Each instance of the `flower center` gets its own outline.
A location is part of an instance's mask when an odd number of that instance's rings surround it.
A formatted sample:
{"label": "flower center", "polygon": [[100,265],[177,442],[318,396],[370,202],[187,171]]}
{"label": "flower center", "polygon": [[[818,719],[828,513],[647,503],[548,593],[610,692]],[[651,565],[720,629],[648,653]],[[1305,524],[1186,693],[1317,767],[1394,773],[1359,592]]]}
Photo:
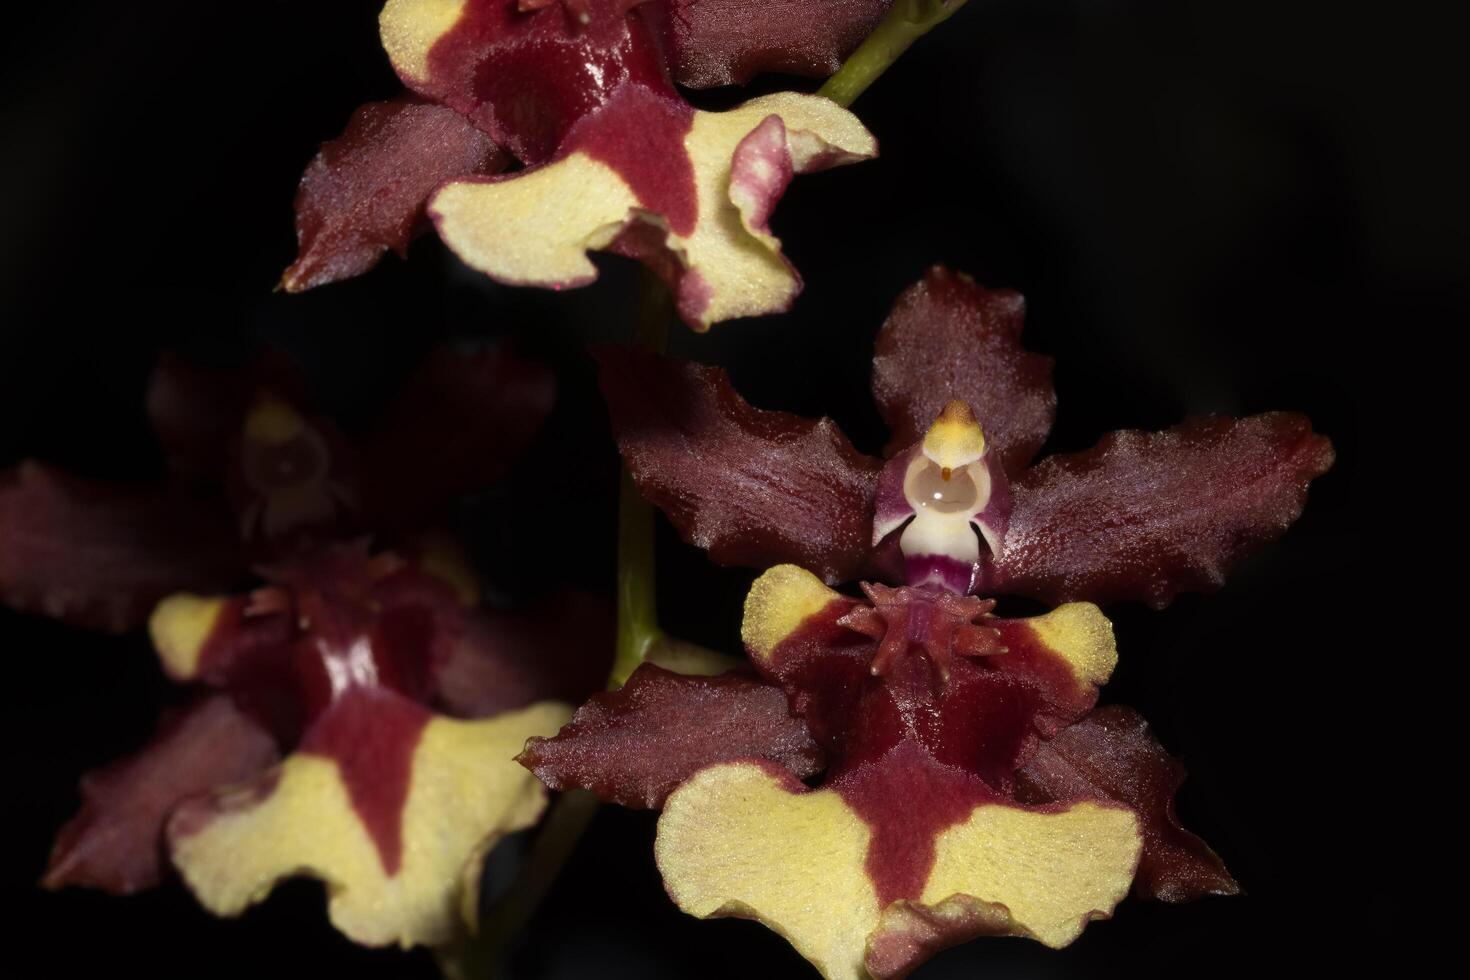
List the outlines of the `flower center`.
{"label": "flower center", "polygon": [[861,587],[873,605],[856,607],[837,621],[841,625],[880,641],[871,666],[871,674],[885,676],[901,658],[916,650],[928,657],[942,680],[948,680],[953,656],[980,657],[1006,653],[997,630],[984,624],[996,602],[923,587],[891,588],[864,582]]}

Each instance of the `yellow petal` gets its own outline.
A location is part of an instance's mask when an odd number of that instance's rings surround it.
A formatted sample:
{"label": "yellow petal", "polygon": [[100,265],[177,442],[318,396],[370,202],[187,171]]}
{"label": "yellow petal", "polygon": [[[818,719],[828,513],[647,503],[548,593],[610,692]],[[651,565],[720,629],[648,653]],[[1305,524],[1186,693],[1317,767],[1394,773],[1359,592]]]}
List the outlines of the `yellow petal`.
{"label": "yellow petal", "polygon": [[808,791],[789,775],[745,762],[712,766],[695,775],[669,797],[659,823],[655,854],[669,894],[682,910],[699,917],[736,916],[757,919],[783,936],[829,980],[860,980],[868,976],[868,946],[901,941],[920,919],[948,928],[1029,936],[1056,947],[1072,941],[1088,920],[1108,915],[1130,886],[1142,844],[1132,811],[1083,803],[1057,813],[1037,813],[999,804],[979,804],[965,822],[946,829],[937,837],[935,861],[921,894],[881,907],[865,868],[870,829],[834,790]]}
{"label": "yellow petal", "polygon": [[1042,644],[1068,663],[1080,684],[1100,686],[1107,682],[1117,662],[1117,650],[1111,623],[1095,604],[1078,602],[1065,604],[1042,616],[1029,618],[1019,621],[1033,631]]}
{"label": "yellow petal", "polygon": [[428,56],[435,43],[453,28],[464,11],[466,0],[388,0],[380,14],[379,25],[381,41],[395,70],[407,80],[427,81],[429,75]]}
{"label": "yellow petal", "polygon": [[745,600],[742,624],[742,639],[750,655],[758,660],[767,660],[777,646],[799,628],[807,618],[820,612],[833,602],[843,600],[842,596],[828,587],[814,574],[798,566],[788,564],[773,567],[762,574],[753,584]]}
{"label": "yellow petal", "polygon": [[402,817],[402,856],[396,874],[386,875],[377,847],[354,810],[336,764],[331,758],[297,752],[261,783],[217,800],[204,815],[182,811],[169,828],[173,861],[202,904],[217,915],[233,916],[266,897],[280,879],[303,874],[322,879],[328,887],[330,920],[344,933],[363,945],[439,945],[455,937],[466,903],[465,889],[478,881],[480,858],[502,835],[534,824],[545,804],[546,789],[513,759],[529,736],[554,734],[572,713],[566,705],[546,702],[474,723],[435,716],[426,726],[415,752],[409,789]]}
{"label": "yellow petal", "polygon": [[150,636],[167,675],[178,682],[196,678],[205,646],[214,631],[228,600],[222,598],[177,594],[164,599],[155,607],[148,624]]}

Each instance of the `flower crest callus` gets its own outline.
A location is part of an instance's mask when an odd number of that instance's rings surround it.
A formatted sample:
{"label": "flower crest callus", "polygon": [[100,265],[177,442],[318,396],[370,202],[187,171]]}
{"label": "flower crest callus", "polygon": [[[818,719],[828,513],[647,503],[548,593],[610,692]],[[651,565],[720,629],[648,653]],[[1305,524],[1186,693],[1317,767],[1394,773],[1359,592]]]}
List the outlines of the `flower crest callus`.
{"label": "flower crest callus", "polygon": [[[554,787],[583,786],[630,805],[662,806],[655,856],[674,902],[696,916],[739,915],[766,921],[828,977],[900,976],[941,948],[980,935],[1012,934],[1064,946],[1129,893],[1175,901],[1239,890],[1217,857],[1174,819],[1173,798],[1184,774],[1131,709],[1094,706],[1117,661],[1111,625],[1094,602],[1133,598],[1161,605],[1180,590],[1212,588],[1245,552],[1283,531],[1300,511],[1308,482],[1331,465],[1331,447],[1298,415],[1195,419],[1162,433],[1115,432],[1092,450],[1031,465],[1054,416],[1050,361],[1020,348],[1021,300],[938,268],[901,298],[878,339],[874,391],[894,435],[886,461],[860,455],[832,424],[751,408],[716,370],[613,349],[602,353],[602,379],[621,449],[638,485],[688,539],[722,562],[767,566],[747,597],[742,634],[753,670],[700,679],[642,666],[621,691],[595,696],[554,739],[533,740],[521,760]],[[1056,604],[1047,614],[1017,620],[995,615],[996,593],[1027,595]],[[827,583],[863,577],[863,599],[834,592]]]}
{"label": "flower crest callus", "polygon": [[586,253],[602,249],[643,260],[671,285],[681,317],[698,330],[722,320],[785,310],[801,286],[768,225],[772,211],[793,175],[871,157],[876,143],[854,116],[824,98],[791,93],[762,96],[726,112],[697,111],[674,84],[724,85],[763,70],[826,74],[884,13],[888,1],[710,3],[675,0],[388,0],[380,19],[383,47],[412,95],[360,108],[341,138],[327,145],[305,174],[297,200],[299,256],[282,280],[293,291],[362,273],[390,247],[401,253],[426,216],[462,261],[504,283],[560,288],[588,284],[597,274]]}

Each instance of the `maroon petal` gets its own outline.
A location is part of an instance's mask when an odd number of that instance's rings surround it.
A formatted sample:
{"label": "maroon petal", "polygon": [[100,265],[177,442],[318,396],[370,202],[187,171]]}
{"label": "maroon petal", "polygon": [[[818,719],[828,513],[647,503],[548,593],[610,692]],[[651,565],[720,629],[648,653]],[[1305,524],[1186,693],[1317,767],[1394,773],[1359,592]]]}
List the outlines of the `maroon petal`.
{"label": "maroon petal", "polygon": [[224,507],[164,489],[138,488],[81,479],[30,461],[0,475],[0,595],[12,608],[43,614],[83,627],[120,632],[142,625],[158,599],[179,590],[210,590],[229,585],[244,570],[238,537]]}
{"label": "maroon petal", "polygon": [[712,559],[723,564],[766,567],[785,562],[800,564],[832,582],[856,578],[868,555],[879,462],[856,451],[830,419],[815,420],[753,408],[734,391],[724,370],[613,348],[600,350],[600,379],[622,455],[645,498],[663,510],[686,541],[708,551]]}
{"label": "maroon petal", "polygon": [[162,865],[162,831],[167,817],[181,801],[214,788],[249,780],[275,762],[279,755],[271,737],[226,697],[209,697],[166,719],[152,742],[138,754],[84,776],[81,785],[84,802],[81,810],[58,834],[42,884],[51,889],[75,884],[123,894],[151,887],[159,881]]}
{"label": "maroon petal", "polygon": [[1013,482],[1014,509],[995,569],[994,590],[1036,597],[1049,602],[1140,600],[1160,608],[1180,592],[1218,589],[1227,571],[1253,549],[1281,534],[1300,514],[1310,481],[1325,472],[1334,461],[1330,441],[1312,431],[1308,418],[1290,413],[1268,413],[1239,420],[1215,416],[1193,419],[1158,434],[1131,430],[1111,433],[1089,451],[1047,458]]}
{"label": "maroon petal", "polygon": [[742,670],[715,676],[686,676],[644,663],[620,690],[594,695],[554,738],[533,738],[518,759],[552,789],[586,788],[604,799],[627,807],[657,809],[678,785],[704,766],[739,759],[754,759],[774,763],[803,778],[823,768],[822,753],[801,721],[790,714],[785,693]]}
{"label": "maroon petal", "polygon": [[1140,715],[1125,706],[1109,706],[1097,709],[1044,744],[1028,764],[1017,773],[1017,799],[1031,806],[1087,800],[1114,800],[1135,810],[1143,827],[1144,847],[1134,886],[1136,895],[1171,902],[1187,901],[1207,895],[1234,895],[1241,889],[1206,843],[1180,825],[1174,810],[1174,795],[1186,777],[1184,767],[1161,747]]}
{"label": "maroon petal", "polygon": [[466,615],[464,631],[437,675],[437,697],[452,715],[465,718],[482,718],[544,699],[576,703],[604,686],[613,653],[614,619],[611,604],[601,597],[568,589],[527,608],[503,611],[480,609]]}
{"label": "maroon petal", "polygon": [[756,74],[770,72],[823,78],[835,72],[844,59],[881,20],[893,0],[669,0],[663,3],[648,3],[638,9],[663,40],[676,82],[696,89],[746,83]]}
{"label": "maroon petal", "polygon": [[213,368],[196,364],[168,352],[161,355],[150,379],[147,395],[147,411],[152,427],[175,473],[200,483],[222,483],[228,468],[230,448],[239,435],[250,404],[261,390],[271,390],[292,401],[304,401],[306,384],[295,364],[284,353],[270,349],[248,366],[236,369]]}
{"label": "maroon petal", "polygon": [[1051,358],[1025,351],[1020,343],[1025,301],[1014,291],[984,289],[967,276],[935,265],[919,283],[902,293],[880,332],[875,349],[873,394],[893,434],[886,451],[890,456],[919,440],[951,400],[966,402],[981,425],[988,443],[1008,474],[1017,473],[1035,456],[1050,430],[1055,411]]}
{"label": "maroon petal", "polygon": [[415,528],[430,520],[453,496],[488,485],[501,477],[539,430],[555,400],[555,376],[550,368],[505,350],[471,351],[443,347],[433,350],[406,385],[378,432],[369,440],[362,455],[368,508],[379,527]]}
{"label": "maroon petal", "polygon": [[403,257],[411,240],[427,226],[424,216],[426,200],[436,188],[451,178],[498,173],[510,162],[510,156],[456,111],[406,96],[390,101],[367,103],[356,110],[341,137],[324,144],[303,175],[296,200],[298,257],[282,276],[281,286],[294,293],[361,274],[371,269],[390,248]]}

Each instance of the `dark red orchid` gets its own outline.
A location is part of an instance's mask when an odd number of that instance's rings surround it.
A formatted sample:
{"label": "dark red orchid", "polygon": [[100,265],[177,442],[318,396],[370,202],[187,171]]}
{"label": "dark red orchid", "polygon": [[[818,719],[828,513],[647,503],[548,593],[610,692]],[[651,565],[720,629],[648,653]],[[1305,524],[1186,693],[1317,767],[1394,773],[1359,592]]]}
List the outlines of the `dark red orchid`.
{"label": "dark red orchid", "polygon": [[[853,115],[824,98],[790,93],[760,97],[726,113],[693,109],[674,85],[725,85],[767,70],[819,75],[830,73],[885,12],[890,0],[759,0],[743,3],[670,0],[388,0],[380,19],[382,39],[393,66],[413,95],[360,108],[341,138],[326,145],[304,176],[297,201],[299,256],[281,280],[287,290],[302,290],[367,271],[389,247],[401,253],[426,216],[464,262],[505,283],[561,288],[585,285],[597,276],[586,252],[602,249],[642,260],[670,283],[681,316],[697,330],[726,319],[784,310],[801,286],[769,228],[770,215],[793,175],[874,156],[877,144]],[[502,174],[515,159],[524,169]]]}
{"label": "dark red orchid", "polygon": [[453,497],[497,480],[538,430],[555,397],[551,370],[503,350],[475,352],[444,348],[431,352],[378,425],[358,440],[348,440],[328,421],[305,409],[305,385],[291,364],[271,355],[244,371],[208,370],[166,354],[153,374],[147,397],[149,418],[170,465],[170,478],[156,485],[130,486],[76,477],[32,461],[0,473],[0,598],[11,607],[117,633],[141,626],[157,601],[172,592],[229,589],[249,582],[251,561],[287,557],[304,544],[370,532],[383,542],[420,549],[416,535],[432,529]]}
{"label": "dark red orchid", "polygon": [[[500,651],[477,649],[455,589],[421,565],[384,552],[369,558],[365,549],[337,547],[301,555],[267,570],[267,585],[249,594],[219,599],[179,594],[160,603],[149,624],[164,670],[172,679],[200,689],[191,705],[166,721],[151,746],[83,780],[84,807],[58,836],[46,884],[86,884],[126,893],[158,882],[162,847],[202,904],[219,915],[235,915],[262,898],[284,877],[307,874],[328,882],[330,918],[348,936],[363,944],[445,944],[462,933],[461,919],[475,907],[482,858],[501,835],[534,824],[545,803],[545,789],[510,759],[528,736],[552,732],[571,710],[522,682],[485,687],[466,681],[464,662],[492,659]],[[466,721],[452,709],[474,691],[498,703],[494,715]],[[581,628],[592,629],[585,609],[565,607],[560,615],[581,615]]]}
{"label": "dark red orchid", "polygon": [[[1092,450],[1026,467],[1044,440],[1054,411],[1049,361],[1020,348],[1021,300],[938,268],[901,298],[879,336],[874,391],[894,435],[886,462],[860,455],[831,423],[750,408],[717,370],[617,350],[602,353],[602,376],[621,450],[638,486],[689,540],[723,562],[769,566],[747,597],[742,636],[755,671],[699,679],[641,666],[623,690],[595,696],[556,738],[532,741],[521,760],[553,787],[582,786],[629,805],[663,807],[655,853],[670,895],[689,914],[750,916],[773,926],[828,978],[900,977],[937,950],[978,935],[1016,934],[1061,947],[1129,892],[1174,901],[1238,890],[1218,858],[1175,820],[1172,800],[1184,774],[1132,711],[1094,705],[1117,660],[1111,625],[1093,602],[1132,598],[1162,604],[1182,589],[1212,587],[1249,548],[1282,532],[1300,511],[1308,482],[1331,465],[1331,446],[1298,415],[1195,419],[1165,433],[1114,433]],[[995,616],[994,593],[1019,593],[1061,604],[1047,614],[1019,620]],[[886,576],[895,586],[864,582],[864,599],[838,594],[821,581]],[[815,790],[801,781],[824,772]]]}

